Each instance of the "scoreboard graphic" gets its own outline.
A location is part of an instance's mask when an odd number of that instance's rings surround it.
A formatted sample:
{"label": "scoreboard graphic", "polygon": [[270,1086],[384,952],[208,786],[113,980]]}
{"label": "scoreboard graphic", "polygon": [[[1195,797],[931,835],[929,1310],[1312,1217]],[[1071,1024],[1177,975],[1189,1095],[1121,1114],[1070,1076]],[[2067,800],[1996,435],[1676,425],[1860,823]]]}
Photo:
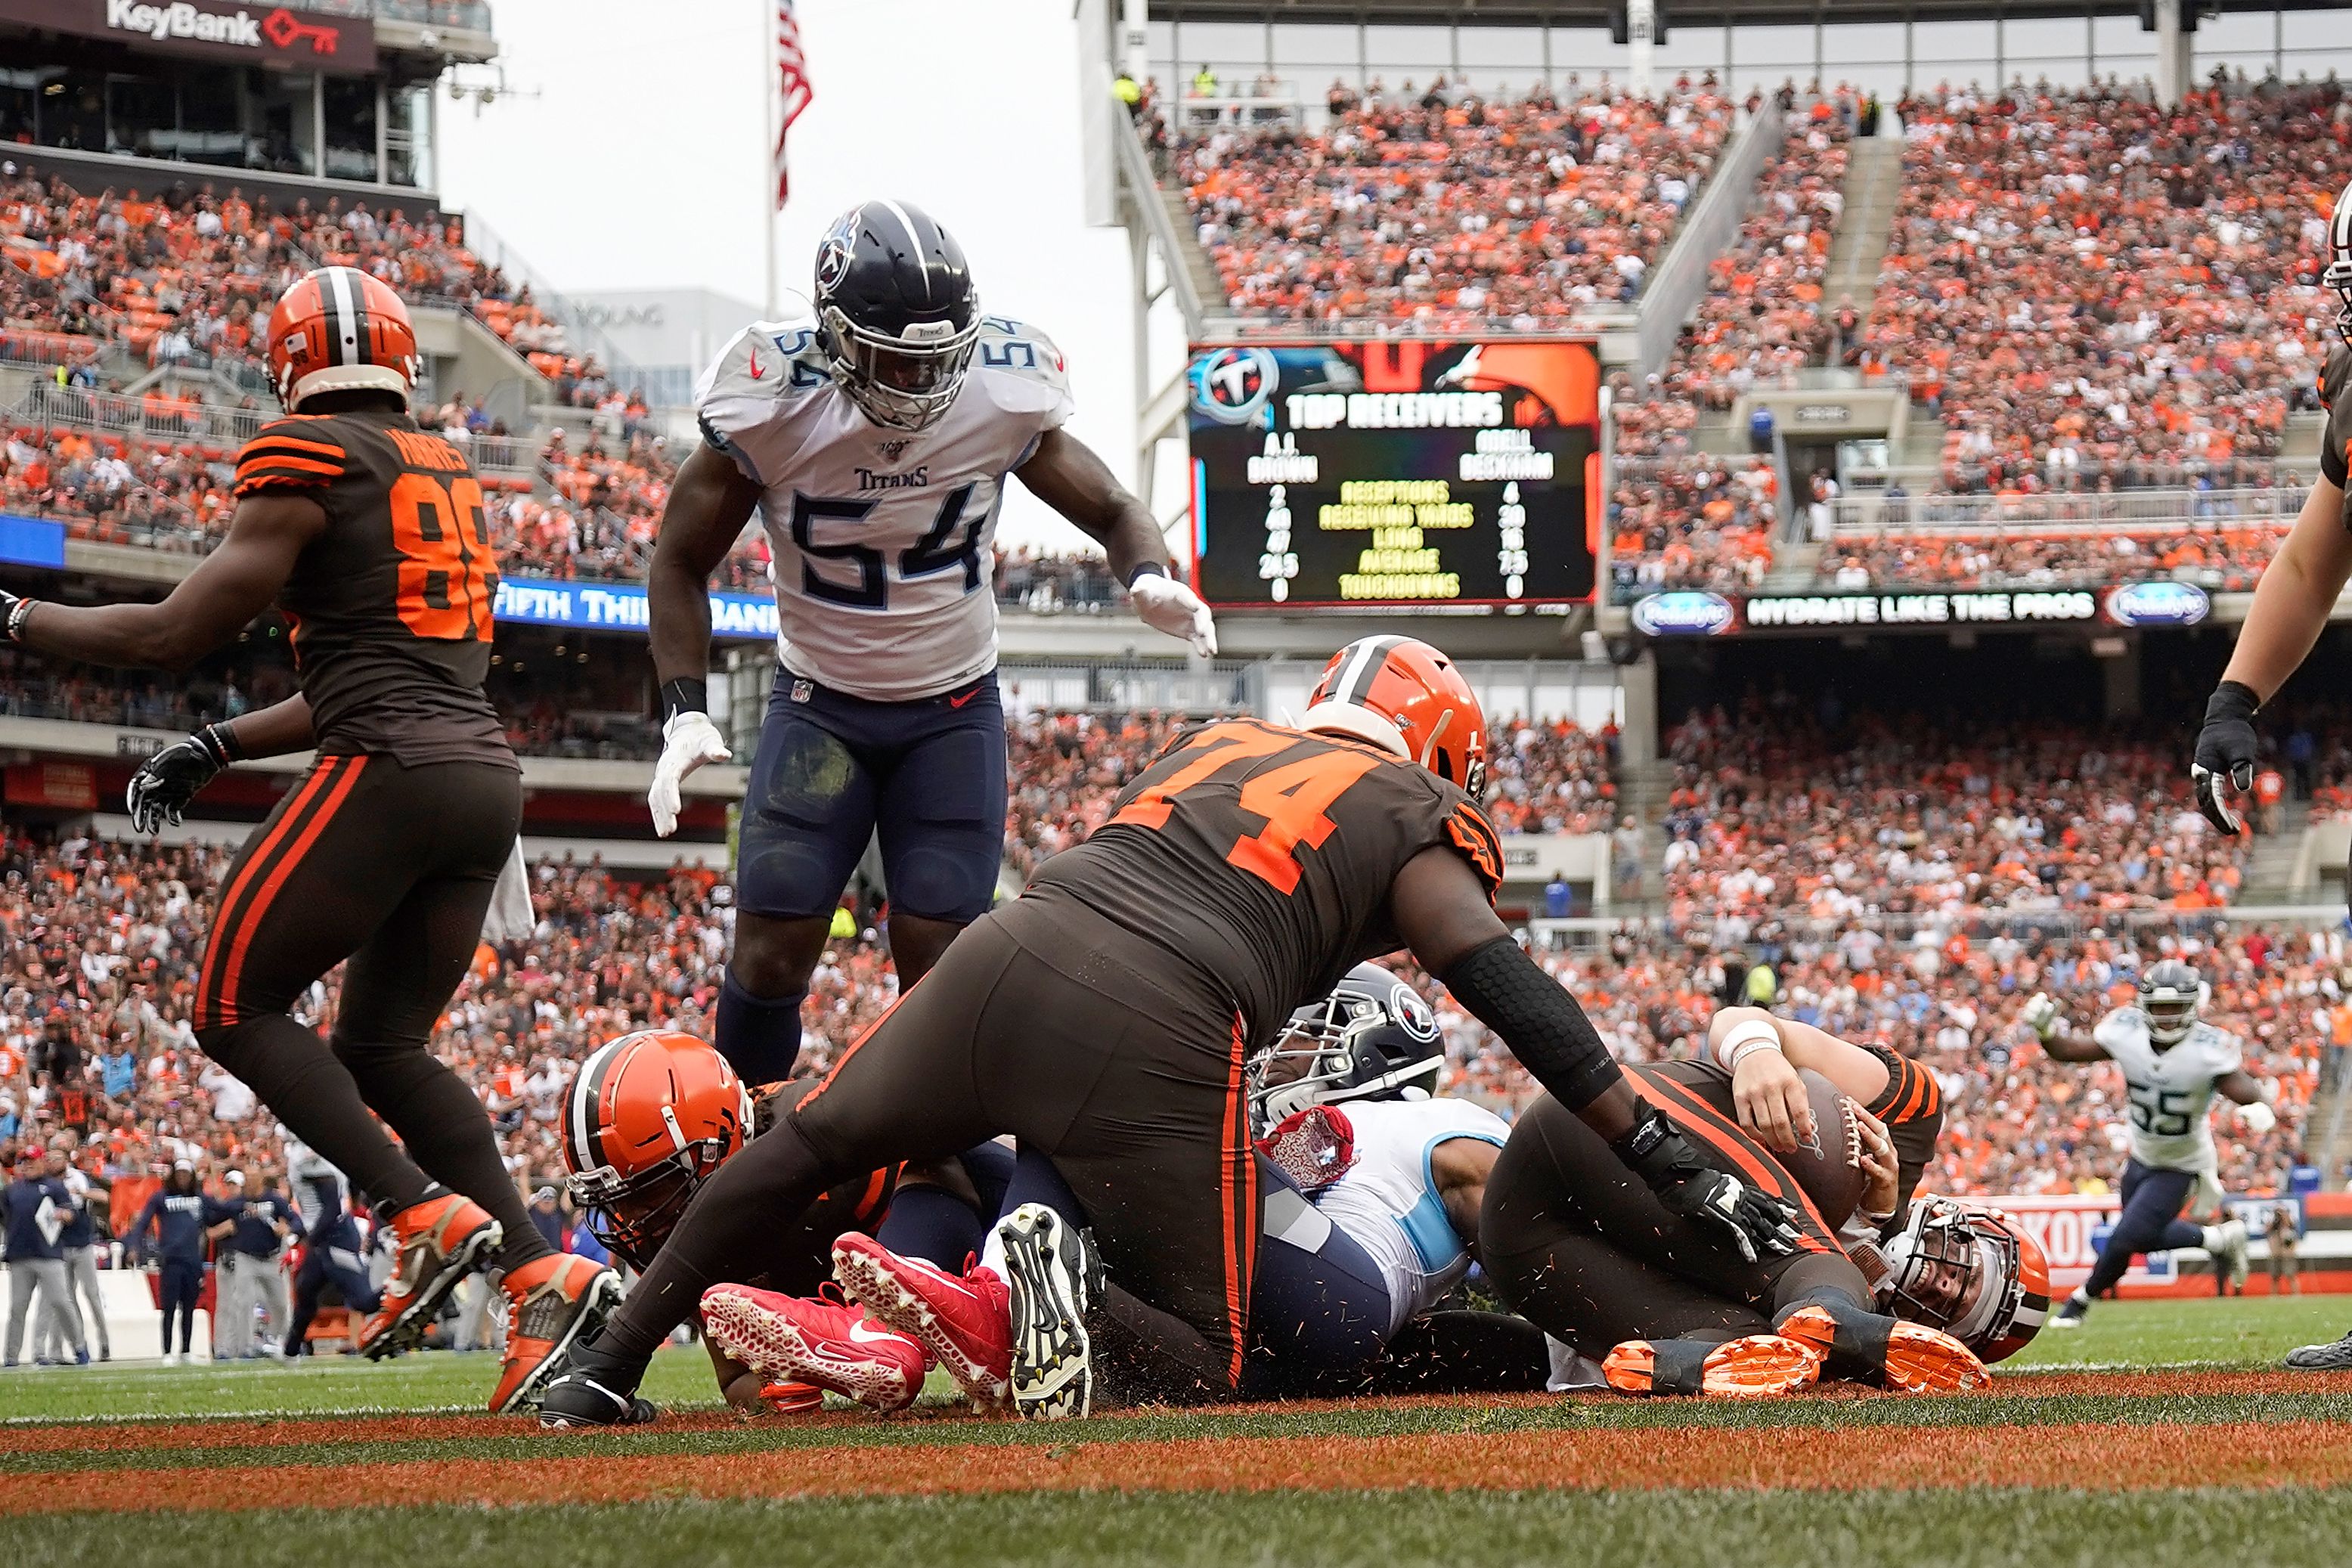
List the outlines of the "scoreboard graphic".
{"label": "scoreboard graphic", "polygon": [[1196,344],[1188,369],[1197,590],[1211,605],[1225,609],[1562,606],[1592,599],[1600,520],[1599,363],[1591,342],[1486,340],[1475,342],[1398,341],[1304,345]]}

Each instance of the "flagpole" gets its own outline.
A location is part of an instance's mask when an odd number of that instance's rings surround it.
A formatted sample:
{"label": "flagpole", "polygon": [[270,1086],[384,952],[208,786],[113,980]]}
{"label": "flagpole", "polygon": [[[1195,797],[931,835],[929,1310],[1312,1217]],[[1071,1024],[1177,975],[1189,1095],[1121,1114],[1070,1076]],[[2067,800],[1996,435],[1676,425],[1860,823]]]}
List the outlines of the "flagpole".
{"label": "flagpole", "polygon": [[764,317],[775,320],[779,311],[776,183],[774,150],[781,133],[777,121],[781,96],[778,13],[773,0],[753,0],[764,14],[764,44],[761,56],[765,64],[762,86],[763,117],[766,129],[761,166],[763,178],[761,204],[764,239]]}

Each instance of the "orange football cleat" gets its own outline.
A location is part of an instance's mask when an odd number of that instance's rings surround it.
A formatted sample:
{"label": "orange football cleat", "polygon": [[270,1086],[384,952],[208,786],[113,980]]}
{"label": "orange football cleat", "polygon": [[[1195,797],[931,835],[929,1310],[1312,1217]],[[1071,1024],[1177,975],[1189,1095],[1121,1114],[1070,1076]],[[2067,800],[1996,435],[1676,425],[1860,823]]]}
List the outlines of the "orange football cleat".
{"label": "orange football cleat", "polygon": [[1809,1344],[1777,1334],[1758,1334],[1711,1346],[1685,1341],[1627,1341],[1613,1348],[1602,1363],[1603,1379],[1617,1392],[1637,1394],[1678,1394],[1728,1398],[1757,1398],[1793,1394],[1816,1384],[1823,1358]]}
{"label": "orange football cleat", "polygon": [[575,1341],[601,1327],[622,1297],[621,1279],[615,1271],[575,1255],[556,1253],[541,1257],[508,1272],[502,1284],[506,1293],[506,1352],[502,1375],[488,1406],[494,1414],[510,1413],[534,1403],[541,1387]]}
{"label": "orange football cleat", "polygon": [[407,1350],[419,1341],[450,1292],[500,1243],[503,1230],[488,1213],[463,1195],[436,1186],[423,1200],[395,1213],[389,1221],[395,1237],[395,1267],[382,1293],[380,1309],[361,1327],[355,1346],[369,1359],[379,1359]]}
{"label": "orange football cleat", "polygon": [[[1990,1373],[1974,1352],[1946,1331],[1899,1320],[1890,1320],[1884,1350],[1868,1357],[1885,1387],[1895,1392],[1945,1394],[1969,1392],[1990,1385]],[[1834,1316],[1823,1307],[1805,1307],[1784,1320],[1779,1332],[1805,1343],[1826,1358],[1832,1347],[1838,1327]]]}

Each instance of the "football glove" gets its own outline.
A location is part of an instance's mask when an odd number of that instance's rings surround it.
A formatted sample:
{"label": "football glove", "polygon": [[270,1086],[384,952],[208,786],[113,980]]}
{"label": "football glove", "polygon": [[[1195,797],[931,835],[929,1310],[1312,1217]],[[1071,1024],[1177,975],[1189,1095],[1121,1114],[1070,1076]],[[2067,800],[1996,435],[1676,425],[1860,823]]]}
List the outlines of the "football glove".
{"label": "football glove", "polygon": [[2196,744],[2190,774],[2196,800],[2201,813],[2221,833],[2235,836],[2242,826],[2225,797],[2224,790],[2247,791],[2253,785],[2257,741],[2251,721],[2260,704],[2254,691],[2242,683],[2224,679],[2210,696]]}
{"label": "football glove", "polygon": [[1204,658],[1215,656],[1218,647],[1213,617],[1207,606],[1188,586],[1156,570],[1139,573],[1129,586],[1138,618],[1169,637],[1188,641],[1194,652]]}
{"label": "football glove", "polygon": [[2239,1121],[2247,1131],[2256,1136],[2265,1135],[2273,1130],[2277,1122],[2276,1113],[2272,1106],[2266,1102],[2259,1100],[2239,1106]]}
{"label": "football glove", "polygon": [[667,837],[676,831],[681,803],[680,786],[685,777],[707,763],[730,760],[733,753],[707,712],[689,709],[676,712],[663,724],[664,748],[656,763],[647,800],[657,837]]}
{"label": "football glove", "polygon": [[1792,1222],[1794,1213],[1779,1199],[1750,1187],[1703,1161],[1696,1151],[1654,1106],[1643,1103],[1633,1130],[1611,1144],[1621,1160],[1645,1181],[1668,1212],[1693,1222],[1748,1262],[1794,1252],[1802,1239]]}
{"label": "football glove", "polygon": [[208,724],[149,758],[133,774],[126,789],[126,804],[135,832],[152,835],[166,824],[179,825],[187,805],[217,773],[237,757],[234,743],[223,726]]}
{"label": "football glove", "polygon": [[2021,1016],[2022,1020],[2042,1042],[2047,1043],[2062,1026],[2063,1017],[2059,1003],[2045,994],[2037,992],[2026,1003]]}

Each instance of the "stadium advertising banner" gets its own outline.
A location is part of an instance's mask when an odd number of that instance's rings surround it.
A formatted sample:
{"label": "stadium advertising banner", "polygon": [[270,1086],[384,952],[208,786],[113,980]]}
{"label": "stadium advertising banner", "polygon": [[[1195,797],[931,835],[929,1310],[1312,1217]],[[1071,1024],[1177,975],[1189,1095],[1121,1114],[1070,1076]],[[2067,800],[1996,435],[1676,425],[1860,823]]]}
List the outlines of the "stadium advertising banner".
{"label": "stadium advertising banner", "polygon": [[50,521],[0,514],[0,563],[49,569],[62,569],[66,563],[66,529],[62,524]]}
{"label": "stadium advertising banner", "polygon": [[[496,620],[513,623],[646,635],[650,626],[646,589],[636,584],[511,577],[500,579],[493,608]],[[744,640],[772,639],[779,635],[778,613],[772,595],[713,593],[709,596],[713,637]]]}
{"label": "stadium advertising banner", "polygon": [[0,0],[0,20],[152,50],[196,56],[226,64],[266,65],[314,69],[332,74],[364,74],[376,68],[377,50],[372,22],[364,17],[235,0]]}
{"label": "stadium advertising banner", "polygon": [[1844,631],[1859,628],[2030,626],[2099,624],[2133,627],[2188,626],[2200,623],[2211,612],[2210,596],[2194,584],[2161,580],[2092,588],[1757,595],[1736,599],[1708,592],[1676,590],[1650,595],[1633,605],[1630,614],[1634,628],[1651,637],[1710,637],[1749,631]]}
{"label": "stadium advertising banner", "polygon": [[1599,365],[1591,342],[1400,341],[1298,345],[1196,344],[1188,371],[1197,592],[1219,608],[1524,606],[1553,609],[1592,598],[1599,524]]}

